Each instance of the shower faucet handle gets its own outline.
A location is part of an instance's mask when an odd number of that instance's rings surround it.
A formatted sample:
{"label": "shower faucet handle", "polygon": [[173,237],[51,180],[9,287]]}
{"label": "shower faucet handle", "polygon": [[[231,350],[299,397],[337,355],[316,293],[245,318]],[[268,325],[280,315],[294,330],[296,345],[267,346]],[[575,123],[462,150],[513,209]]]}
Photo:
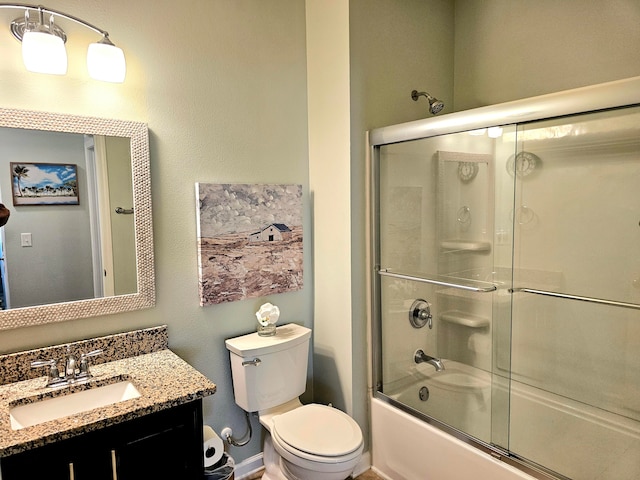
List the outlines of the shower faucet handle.
{"label": "shower faucet handle", "polygon": [[433,329],[433,319],[432,314],[430,308],[430,303],[423,299],[416,299],[411,306],[409,313],[409,320],[412,326],[417,329],[428,325],[429,329]]}
{"label": "shower faucet handle", "polygon": [[427,309],[420,310],[418,313],[418,316],[420,320],[425,321],[427,322],[429,329],[432,329],[432,315],[427,306]]}

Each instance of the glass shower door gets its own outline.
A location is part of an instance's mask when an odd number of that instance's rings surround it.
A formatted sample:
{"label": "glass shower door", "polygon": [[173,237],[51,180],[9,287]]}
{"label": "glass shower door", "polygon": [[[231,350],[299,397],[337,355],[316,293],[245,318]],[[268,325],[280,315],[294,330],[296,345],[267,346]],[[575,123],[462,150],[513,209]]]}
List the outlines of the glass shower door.
{"label": "glass shower door", "polygon": [[516,179],[512,371],[510,451],[569,478],[585,480],[628,480],[640,478],[640,283],[640,108],[636,107],[530,123],[518,128],[519,149],[516,159]]}
{"label": "glass shower door", "polygon": [[515,151],[515,126],[502,128],[502,136],[490,137],[484,132],[464,132],[383,146],[379,148],[378,177],[379,202],[377,263],[378,267],[380,379],[377,390],[403,408],[485,443],[507,448],[508,444],[510,341],[512,226],[508,223],[496,224],[496,205],[513,205],[513,179],[496,181],[496,171]]}

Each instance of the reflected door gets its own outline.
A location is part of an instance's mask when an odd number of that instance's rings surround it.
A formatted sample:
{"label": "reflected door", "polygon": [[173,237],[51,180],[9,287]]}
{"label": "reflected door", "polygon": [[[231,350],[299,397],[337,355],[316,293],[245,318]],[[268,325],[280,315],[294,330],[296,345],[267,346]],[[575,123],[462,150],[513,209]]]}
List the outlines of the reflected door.
{"label": "reflected door", "polygon": [[10,308],[9,299],[8,282],[6,278],[5,260],[4,251],[4,233],[3,228],[0,232],[0,309],[3,310]]}

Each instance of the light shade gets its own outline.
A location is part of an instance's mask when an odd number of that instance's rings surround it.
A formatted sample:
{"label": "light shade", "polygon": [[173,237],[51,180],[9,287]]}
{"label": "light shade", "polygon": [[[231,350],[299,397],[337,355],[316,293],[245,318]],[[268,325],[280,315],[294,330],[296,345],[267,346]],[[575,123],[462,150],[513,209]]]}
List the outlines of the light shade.
{"label": "light shade", "polygon": [[480,136],[485,134],[486,132],[486,128],[479,128],[481,129],[477,129],[469,131],[469,135],[476,136]]}
{"label": "light shade", "polygon": [[22,53],[24,65],[29,72],[63,75],[67,73],[67,55],[63,39],[55,35],[41,31],[26,31],[23,36],[22,41]]}
{"label": "light shade", "polygon": [[97,80],[116,83],[123,83],[126,73],[126,64],[124,54],[122,50],[109,42],[110,41],[103,41],[89,45],[87,55],[87,66],[90,77]]}
{"label": "light shade", "polygon": [[501,127],[498,126],[488,127],[487,135],[491,138],[498,138],[503,135],[502,134],[503,130]]}

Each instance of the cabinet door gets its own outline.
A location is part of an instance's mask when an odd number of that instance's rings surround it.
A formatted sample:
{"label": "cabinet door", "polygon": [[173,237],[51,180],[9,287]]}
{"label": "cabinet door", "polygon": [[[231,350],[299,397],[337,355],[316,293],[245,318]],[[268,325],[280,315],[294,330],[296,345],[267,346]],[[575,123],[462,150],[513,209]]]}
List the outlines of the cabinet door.
{"label": "cabinet door", "polygon": [[39,449],[1,459],[2,473],[1,479],[6,480],[14,480],[32,478],[45,478],[53,480],[68,480],[72,478],[72,468],[73,463],[72,459],[58,456],[54,454],[45,446]]}
{"label": "cabinet door", "polygon": [[73,480],[113,480],[111,462],[111,458],[106,447],[102,446],[96,446],[95,450],[85,445],[85,449],[79,448],[83,453],[81,457],[76,457],[72,467],[74,475]]}
{"label": "cabinet door", "polygon": [[88,438],[83,438],[82,442],[77,439],[72,439],[59,442],[5,458],[1,460],[2,480],[20,480],[42,478],[49,480],[112,480],[111,470],[108,457],[100,444],[93,448],[92,435]]}
{"label": "cabinet door", "polygon": [[136,421],[135,428],[125,441],[121,440],[115,449],[117,480],[137,480],[145,478],[160,478],[181,480],[196,479],[201,480],[203,473],[202,435],[202,423],[201,402],[198,401],[149,416]]}

